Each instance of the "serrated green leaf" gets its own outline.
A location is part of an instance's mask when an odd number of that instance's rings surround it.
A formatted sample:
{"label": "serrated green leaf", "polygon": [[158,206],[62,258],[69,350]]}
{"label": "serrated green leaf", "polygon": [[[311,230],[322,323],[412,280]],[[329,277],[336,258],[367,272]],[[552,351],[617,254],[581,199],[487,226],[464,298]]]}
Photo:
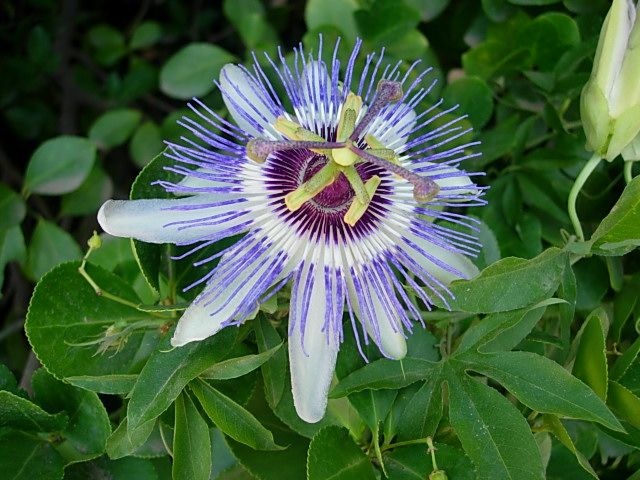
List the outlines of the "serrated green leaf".
{"label": "serrated green leaf", "polygon": [[[37,286],[32,297],[25,325],[26,333],[33,348],[40,361],[52,373],[59,378],[82,376],[98,377],[103,375],[130,374],[144,335],[142,332],[133,332],[117,354],[97,355],[97,345],[78,346],[83,343],[103,336],[106,329],[119,321],[131,322],[149,317],[134,308],[98,295],[78,272],[80,261],[60,265],[44,276]],[[117,297],[136,304],[140,301],[129,285],[115,275],[88,263],[86,270],[100,287]]]}
{"label": "serrated green leaf", "polygon": [[212,463],[210,438],[208,426],[189,396],[184,392],[175,399],[175,426],[173,440],[173,464],[172,473],[174,479],[197,480],[206,480],[210,479]]}
{"label": "serrated green leaf", "polygon": [[204,410],[217,427],[227,435],[237,441],[257,450],[281,450],[284,449],[275,443],[271,432],[264,427],[253,415],[228,397],[201,380],[194,382],[190,385]]}
{"label": "serrated green leaf", "polygon": [[583,469],[592,476],[597,479],[599,478],[586,457],[578,450],[566,429],[557,416],[553,415],[544,415],[545,424],[549,426],[551,431],[565,447],[575,455],[577,460]]}
{"label": "serrated green leaf", "polygon": [[32,480],[36,479],[59,480],[63,478],[64,472],[64,464],[62,459],[49,443],[15,431],[2,429],[0,433],[0,470],[5,480]]}
{"label": "serrated green leaf", "polygon": [[573,367],[573,374],[592,388],[601,399],[606,401],[607,397],[608,373],[606,350],[605,332],[603,328],[603,322],[608,326],[608,320],[606,312],[600,307],[588,316],[576,337],[576,342],[579,342]]}
{"label": "serrated green leaf", "polygon": [[50,413],[66,412],[69,419],[68,425],[60,433],[63,441],[57,444],[56,448],[61,454],[67,464],[83,461],[100,456],[104,453],[106,441],[111,433],[111,427],[105,407],[96,393],[81,389],[62,382],[56,379],[44,369],[42,368],[33,373],[32,382],[35,400],[42,408]]}
{"label": "serrated green leaf", "polygon": [[492,388],[468,377],[463,372],[457,373],[450,370],[447,376],[450,399],[450,421],[466,453],[476,466],[477,480],[509,479],[514,480],[544,480],[544,471],[539,450],[527,422],[518,410],[504,397]]}
{"label": "serrated green leaf", "polygon": [[226,328],[205,340],[197,342],[193,342],[181,347],[172,348],[170,344],[171,331],[164,337],[141,371],[130,395],[130,401],[128,405],[128,428],[131,430],[157,417],[167,409],[189,382],[226,355],[231,348],[237,333],[236,329]]}
{"label": "serrated green leaf", "polygon": [[0,427],[7,427],[24,431],[47,432],[55,432],[60,431],[68,424],[68,417],[65,412],[61,412],[54,414],[50,414],[37,405],[26,399],[8,391],[0,391]]}
{"label": "serrated green leaf", "polygon": [[555,362],[543,356],[528,352],[502,352],[497,354],[465,355],[464,361],[471,369],[497,381],[522,403],[535,411],[555,414],[566,417],[598,422],[606,427],[616,430],[622,429],[621,425],[599,397],[587,386]]}
{"label": "serrated green leaf", "polygon": [[85,138],[74,136],[60,136],[48,140],[41,144],[32,155],[27,166],[23,188],[25,192],[47,195],[58,195],[70,192],[79,187],[86,179],[94,163],[96,156],[96,149],[92,142]]}
{"label": "serrated green leaf", "polygon": [[115,374],[113,375],[106,375],[92,376],[88,375],[76,376],[69,376],[65,377],[65,381],[73,385],[95,392],[107,394],[128,394],[134,386],[138,376],[137,374]]}
{"label": "serrated green leaf", "polygon": [[98,148],[105,149],[113,148],[122,144],[129,138],[139,123],[142,117],[142,113],[138,110],[127,108],[121,108],[107,111],[97,118],[89,129],[88,137]]}
{"label": "serrated green leaf", "polygon": [[443,403],[440,374],[441,370],[438,368],[433,371],[430,377],[411,398],[398,420],[397,431],[399,439],[407,440],[419,438],[433,437],[439,424],[443,414]]}
{"label": "serrated green leaf", "polygon": [[[449,302],[451,309],[468,312],[481,313],[492,313],[513,310],[534,304],[551,295],[557,288],[567,263],[568,254],[556,248],[550,248],[531,260],[527,260],[511,257],[503,259],[487,268],[477,277],[468,281],[459,281],[452,283],[449,289],[455,298]],[[434,297],[434,302],[439,305],[441,301]]]}
{"label": "serrated green leaf", "polygon": [[213,380],[226,380],[242,376],[258,368],[271,358],[282,346],[282,343],[261,353],[232,358],[218,363],[206,370],[201,375],[202,378]]}
{"label": "serrated green leaf", "polygon": [[640,417],[637,415],[640,410],[640,398],[627,388],[615,381],[609,381],[609,388],[608,403],[612,409],[618,413],[620,417],[627,421],[636,428],[640,430]]}
{"label": "serrated green leaf", "polygon": [[639,363],[638,360],[638,356],[640,353],[640,336],[634,342],[621,356],[617,358],[613,366],[610,371],[610,379],[612,380],[619,381],[621,377],[626,376],[628,370],[633,366],[633,372],[630,372],[633,378],[637,378],[637,372]]}
{"label": "serrated green leaf", "polygon": [[345,428],[330,426],[319,431],[313,438],[309,447],[307,465],[307,480],[349,480],[353,479],[366,480],[376,480],[376,475],[369,459],[354,442]]}
{"label": "serrated green leaf", "polygon": [[170,97],[183,100],[205,95],[213,90],[214,86],[213,81],[217,79],[221,68],[226,64],[233,61],[234,57],[229,52],[215,45],[204,43],[191,43],[181,49],[165,62],[161,69],[159,78],[161,91]]}

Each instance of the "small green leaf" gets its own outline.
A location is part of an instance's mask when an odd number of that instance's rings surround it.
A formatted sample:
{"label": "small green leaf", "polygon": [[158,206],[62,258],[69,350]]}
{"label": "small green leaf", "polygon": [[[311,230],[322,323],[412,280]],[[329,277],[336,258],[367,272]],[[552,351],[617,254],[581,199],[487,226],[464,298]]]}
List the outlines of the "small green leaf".
{"label": "small green leaf", "polygon": [[217,79],[221,69],[225,64],[231,62],[234,58],[230,53],[223,49],[214,45],[203,43],[191,43],[174,54],[163,66],[160,72],[160,88],[162,92],[173,98],[184,100],[197,96],[203,96],[213,90],[214,86],[213,81]]}
{"label": "small green leaf", "polygon": [[35,400],[49,413],[67,412],[69,422],[65,429],[60,432],[63,442],[55,446],[62,454],[68,464],[87,460],[104,454],[106,441],[111,433],[111,427],[105,407],[96,393],[81,389],[62,382],[56,379],[44,369],[42,368],[34,372],[32,379]]}
{"label": "small green leaf", "polygon": [[434,369],[430,377],[411,398],[398,420],[397,431],[399,439],[403,440],[407,440],[419,438],[433,437],[439,424],[443,414],[443,404],[441,383],[440,376],[441,369]]}
{"label": "small green leaf", "polygon": [[[451,309],[468,312],[483,313],[489,313],[513,310],[531,305],[547,297],[556,290],[567,262],[568,254],[556,248],[550,248],[538,256],[530,260],[511,257],[503,259],[487,268],[477,277],[471,280],[454,282],[449,288],[455,298],[449,302]],[[434,297],[434,302],[440,306],[441,301]]]}
{"label": "small green leaf", "polygon": [[167,409],[189,382],[226,355],[232,346],[237,330],[232,328],[226,328],[206,340],[190,343],[184,346],[174,348],[170,346],[171,331],[163,338],[154,352],[144,366],[130,395],[130,401],[128,405],[128,428],[131,430],[157,417]]}
{"label": "small green leaf", "polygon": [[75,376],[66,376],[65,381],[71,384],[88,390],[106,394],[128,394],[132,389],[138,377],[138,374],[115,374],[111,375],[105,375],[93,376],[89,375]]}
{"label": "small green leaf", "polygon": [[61,215],[83,215],[94,214],[99,209],[100,205],[112,196],[113,188],[113,183],[110,178],[105,172],[99,164],[96,164],[89,174],[87,178],[79,188],[72,192],[63,196],[61,204]]}
{"label": "small green leaf", "polygon": [[226,380],[240,377],[258,368],[271,358],[281,347],[282,343],[259,354],[248,355],[232,358],[218,363],[206,370],[201,375],[202,378],[213,380]]}
{"label": "small green leaf", "polygon": [[10,429],[1,429],[0,434],[0,470],[5,480],[32,480],[36,479],[59,480],[63,478],[64,472],[64,463],[61,457],[52,447],[50,443],[41,440]]}
{"label": "small green leaf", "polygon": [[606,312],[600,307],[588,316],[576,337],[576,343],[579,341],[573,368],[573,374],[592,388],[595,393],[603,400],[607,400],[608,371],[606,353],[605,333],[603,327],[603,321],[608,326],[608,320]]}
{"label": "small green leaf", "polygon": [[125,40],[123,35],[120,31],[109,25],[101,24],[94,27],[88,32],[87,37],[89,43],[93,50],[93,56],[98,63],[105,66],[111,66],[124,56],[126,52]]}
{"label": "small green leaf", "polygon": [[310,0],[306,2],[304,16],[306,25],[308,30],[312,30],[319,27],[327,26],[331,26],[338,30],[343,38],[352,46],[355,42],[356,38],[359,34],[354,17],[354,13],[358,8],[358,3],[354,0]]}
{"label": "small green leaf", "polygon": [[235,440],[257,450],[281,450],[284,448],[275,444],[272,433],[268,430],[249,412],[229,398],[203,381],[199,380],[190,384],[193,391],[205,411],[211,420],[224,433]]}
{"label": "small green leaf", "polygon": [[556,414],[561,416],[598,422],[607,427],[615,430],[622,429],[619,423],[600,398],[588,387],[555,362],[543,356],[528,352],[503,352],[489,355],[465,355],[465,362],[473,370],[497,381],[525,405],[538,412]]}
{"label": "small green leaf", "polygon": [[173,460],[172,474],[174,479],[206,480],[210,478],[212,465],[211,450],[211,445],[208,426],[189,396],[184,392],[175,399],[175,428],[173,440]]}
{"label": "small green leaf", "polygon": [[141,112],[135,109],[124,108],[118,109],[110,110],[99,116],[91,126],[88,135],[90,140],[95,143],[98,148],[103,149],[109,149],[123,144],[131,135],[139,123],[142,117]]}
{"label": "small green leaf", "polygon": [[[16,261],[22,264],[25,262],[26,256],[26,248],[23,234],[20,226],[16,226],[8,229],[0,229],[0,289],[4,283],[4,274],[6,265],[11,261]],[[0,292],[0,298],[2,297],[1,290]]]}
{"label": "small green leaf", "polygon": [[131,139],[129,146],[129,152],[135,164],[141,168],[145,167],[151,160],[159,155],[165,147],[160,129],[153,121],[148,121],[141,124],[135,131]]}
{"label": "small green leaf", "polygon": [[307,464],[308,472],[307,480],[349,480],[353,479],[364,480],[376,480],[376,475],[369,459],[354,442],[345,428],[334,426],[329,426],[319,431],[313,438],[309,447]]}
{"label": "small green leaf", "polygon": [[72,465],[66,468],[64,480],[79,480],[98,479],[121,480],[158,480],[158,474],[150,459],[130,457],[114,460],[104,456],[88,462]]}
{"label": "small green leaf", "polygon": [[636,176],[625,188],[622,194],[608,215],[603,219],[591,238],[594,253],[602,255],[623,255],[640,245],[640,176]]}
{"label": "small green leaf", "polygon": [[459,104],[459,112],[466,114],[476,130],[480,130],[486,124],[493,114],[493,99],[492,92],[484,80],[472,76],[458,79],[448,84],[445,88],[442,94],[446,106],[451,107]]}
{"label": "small green leaf", "polygon": [[637,415],[640,410],[640,397],[631,392],[630,390],[617,382],[611,381],[609,384],[609,389],[608,402],[612,409],[620,415],[620,417],[627,421],[636,428],[640,430],[640,417]]}
{"label": "small green leaf", "polygon": [[[274,355],[261,366],[261,371],[264,382],[265,397],[269,405],[274,408],[279,404],[285,390],[288,365],[286,351],[283,349],[277,351]],[[280,336],[269,320],[261,314],[254,323],[254,329],[259,352],[264,353],[280,344],[282,340]]]}
{"label": "small green leaf", "polygon": [[28,250],[28,270],[32,278],[39,279],[54,267],[61,263],[82,258],[82,252],[79,246],[73,237],[55,224],[40,218],[32,235]]}
{"label": "small green leaf", "polygon": [[468,377],[463,372],[459,374],[451,370],[447,376],[449,386],[450,410],[450,421],[466,453],[476,466],[478,479],[540,480],[544,478],[544,471],[539,450],[530,429],[525,419],[512,403],[494,389]]}
{"label": "small green leaf", "polygon": [[0,230],[2,230],[10,228],[20,224],[24,218],[26,213],[26,206],[24,200],[15,192],[3,183],[0,183],[0,211],[4,212],[0,217]]}
{"label": "small green leaf", "polygon": [[50,414],[37,405],[26,399],[8,391],[3,391],[0,391],[0,427],[9,427],[17,430],[41,432],[55,432],[60,431],[68,424],[68,416],[63,411],[55,414]]}
{"label": "small green leaf", "polygon": [[274,28],[268,21],[264,5],[258,0],[225,0],[223,4],[223,8],[225,15],[237,30],[240,35],[245,46],[250,50],[259,47],[268,49],[272,49],[279,43]]}
{"label": "small green leaf", "polygon": [[145,21],[138,25],[133,32],[128,46],[133,50],[141,49],[152,46],[159,41],[162,35],[162,28],[160,24],[154,21]]}
{"label": "small green leaf", "polygon": [[24,183],[24,191],[44,195],[58,195],[70,192],[78,188],[87,178],[96,158],[96,150],[94,144],[86,138],[74,136],[60,136],[48,140],[41,144],[32,155],[27,166]]}

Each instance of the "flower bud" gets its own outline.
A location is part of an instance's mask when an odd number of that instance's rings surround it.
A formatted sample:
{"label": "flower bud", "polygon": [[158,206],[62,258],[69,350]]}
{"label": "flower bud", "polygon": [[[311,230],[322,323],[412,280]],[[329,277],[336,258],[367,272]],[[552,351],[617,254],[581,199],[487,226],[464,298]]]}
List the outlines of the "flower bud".
{"label": "flower bud", "polygon": [[614,0],[602,27],[591,76],[584,88],[581,97],[581,115],[587,140],[587,148],[597,153],[602,157],[610,161],[620,154],[625,147],[633,141],[640,131],[640,83],[637,78],[640,70],[640,27],[636,21],[636,8],[631,0]]}

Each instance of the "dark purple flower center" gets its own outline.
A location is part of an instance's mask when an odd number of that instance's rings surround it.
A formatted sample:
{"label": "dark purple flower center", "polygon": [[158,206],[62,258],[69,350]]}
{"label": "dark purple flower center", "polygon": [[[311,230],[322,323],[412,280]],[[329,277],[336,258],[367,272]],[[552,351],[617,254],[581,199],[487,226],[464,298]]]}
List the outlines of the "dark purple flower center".
{"label": "dark purple flower center", "polygon": [[[309,202],[320,210],[326,212],[341,212],[348,209],[355,195],[354,191],[347,179],[342,173],[334,182],[325,188]],[[302,182],[305,182],[315,175],[328,161],[326,156],[317,154],[310,158],[302,174]]]}

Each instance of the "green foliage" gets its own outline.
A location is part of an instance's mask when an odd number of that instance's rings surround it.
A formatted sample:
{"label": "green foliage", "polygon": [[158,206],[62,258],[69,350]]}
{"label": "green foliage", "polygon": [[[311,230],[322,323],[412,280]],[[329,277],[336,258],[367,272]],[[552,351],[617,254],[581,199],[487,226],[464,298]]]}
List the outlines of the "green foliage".
{"label": "green foliage", "polygon": [[[573,184],[588,159],[579,111],[580,93],[590,74],[597,36],[610,3],[604,0],[347,0],[183,2],[171,1],[121,5],[122,12],[91,2],[4,2],[0,36],[5,46],[0,64],[0,120],[5,134],[0,141],[0,281],[3,318],[0,324],[0,471],[6,479],[78,480],[87,478],[140,479],[359,479],[422,480],[440,469],[451,479],[640,478],[640,261],[640,182],[637,165],[615,161],[597,165],[575,203],[584,235],[579,235],[567,206]],[[374,345],[363,346],[369,362],[362,359],[345,317],[345,331],[326,417],[313,426],[298,419],[293,404],[287,352],[289,293],[285,287],[239,328],[229,327],[206,340],[173,349],[169,342],[178,316],[198,292],[183,289],[204,276],[215,263],[196,265],[237,241],[234,237],[208,246],[179,261],[186,248],[103,237],[102,247],[83,258],[99,206],[108,198],[170,198],[157,180],[180,181],[163,149],[183,135],[198,142],[175,122],[192,115],[183,102],[199,96],[217,115],[229,118],[214,83],[226,62],[266,62],[261,52],[287,55],[292,45],[316,46],[321,32],[326,46],[341,36],[338,57],[342,63],[359,37],[366,52],[385,47],[385,58],[404,74],[415,59],[434,69],[424,81],[440,80],[415,108],[441,114],[428,128],[437,128],[462,114],[460,145],[481,142],[463,168],[487,173],[474,179],[486,187],[487,207],[473,211],[483,247],[474,261],[482,272],[474,280],[453,282],[448,306],[437,296],[435,310],[420,312],[426,325],[409,335],[407,357],[398,361],[381,357]],[[428,451],[427,437],[432,438],[437,450]]]}

